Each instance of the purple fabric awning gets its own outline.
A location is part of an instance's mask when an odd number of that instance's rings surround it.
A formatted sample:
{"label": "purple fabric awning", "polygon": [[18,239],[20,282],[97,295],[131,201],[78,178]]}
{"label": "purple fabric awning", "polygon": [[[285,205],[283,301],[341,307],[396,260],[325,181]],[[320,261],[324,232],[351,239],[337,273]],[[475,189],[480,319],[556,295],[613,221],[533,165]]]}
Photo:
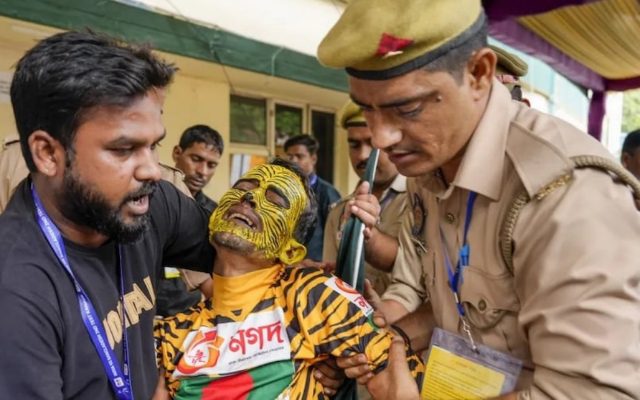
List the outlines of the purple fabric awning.
{"label": "purple fabric awning", "polygon": [[626,79],[610,80],[603,77],[589,68],[567,55],[539,36],[519,23],[517,18],[546,12],[563,7],[586,4],[597,0],[540,0],[527,2],[508,0],[483,0],[483,5],[488,16],[490,25],[489,30],[491,36],[505,43],[545,62],[561,74],[571,81],[582,87],[593,91],[590,105],[588,126],[590,134],[600,139],[605,109],[605,92],[609,90],[614,91],[622,91],[640,87],[640,76]]}
{"label": "purple fabric awning", "polygon": [[588,88],[597,91],[601,91],[605,90],[605,81],[601,76],[577,61],[568,56],[549,43],[521,25],[514,19],[508,19],[498,22],[490,22],[489,32],[491,36],[507,44],[539,59],[543,61],[570,80],[582,87]]}
{"label": "purple fabric awning", "polygon": [[500,21],[509,18],[515,18],[520,16],[537,14],[553,10],[564,6],[585,4],[597,0],[543,0],[529,1],[497,0],[483,0],[483,5],[486,13],[491,21]]}

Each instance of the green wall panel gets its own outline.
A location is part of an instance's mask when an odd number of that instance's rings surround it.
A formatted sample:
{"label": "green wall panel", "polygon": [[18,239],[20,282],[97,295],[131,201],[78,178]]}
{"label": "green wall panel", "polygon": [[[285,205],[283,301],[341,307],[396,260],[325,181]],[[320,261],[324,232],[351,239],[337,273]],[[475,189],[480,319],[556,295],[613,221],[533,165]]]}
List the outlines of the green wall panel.
{"label": "green wall panel", "polygon": [[68,30],[88,28],[126,40],[150,43],[159,50],[264,74],[301,82],[325,88],[346,92],[348,88],[345,71],[326,68],[320,65],[314,57],[247,38],[225,31],[201,26],[169,16],[109,0],[95,1],[69,0],[0,0],[0,15]]}

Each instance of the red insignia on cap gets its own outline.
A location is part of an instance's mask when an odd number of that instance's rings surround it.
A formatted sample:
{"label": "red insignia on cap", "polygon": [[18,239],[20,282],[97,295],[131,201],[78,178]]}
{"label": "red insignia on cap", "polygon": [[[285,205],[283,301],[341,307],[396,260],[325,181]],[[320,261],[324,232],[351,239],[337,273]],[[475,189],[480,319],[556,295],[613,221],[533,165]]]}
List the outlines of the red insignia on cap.
{"label": "red insignia on cap", "polygon": [[387,57],[399,54],[401,54],[403,49],[412,44],[415,41],[411,39],[398,38],[386,33],[383,33],[380,40],[376,55],[383,57]]}

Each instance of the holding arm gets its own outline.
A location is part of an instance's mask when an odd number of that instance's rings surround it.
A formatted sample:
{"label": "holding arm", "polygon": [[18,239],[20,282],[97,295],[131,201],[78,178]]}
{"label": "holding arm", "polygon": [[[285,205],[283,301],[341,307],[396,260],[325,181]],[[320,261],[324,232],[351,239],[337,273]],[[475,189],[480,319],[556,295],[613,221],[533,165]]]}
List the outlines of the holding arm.
{"label": "holding arm", "polygon": [[365,242],[365,260],[374,267],[382,271],[389,272],[392,270],[394,261],[398,250],[398,243],[397,239],[381,231],[377,227],[381,212],[381,208],[377,198],[373,195],[369,193],[369,182],[362,182],[355,191],[353,197],[347,204],[343,218],[347,218],[352,214],[359,218],[365,226],[364,232]]}
{"label": "holding arm", "polygon": [[[311,313],[305,314],[305,307],[295,307],[298,311],[298,319],[308,321],[300,324],[305,330],[306,341],[312,345],[315,356],[326,355],[338,357],[361,353],[365,354],[369,361],[367,365],[368,370],[377,373],[384,369],[387,365],[388,352],[392,339],[391,333],[377,327],[373,321],[373,310],[359,293],[335,277],[328,278],[318,273],[311,290],[307,293],[301,292],[300,296],[307,297],[311,304],[315,303]],[[411,354],[405,359],[409,364],[415,382],[421,382],[423,370],[422,363],[417,355]]]}

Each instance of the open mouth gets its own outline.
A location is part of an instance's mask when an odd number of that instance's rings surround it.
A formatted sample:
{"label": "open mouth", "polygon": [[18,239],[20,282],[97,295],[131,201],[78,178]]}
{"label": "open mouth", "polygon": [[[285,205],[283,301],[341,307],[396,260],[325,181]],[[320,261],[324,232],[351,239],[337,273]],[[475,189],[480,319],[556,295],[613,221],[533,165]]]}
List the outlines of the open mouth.
{"label": "open mouth", "polygon": [[405,150],[392,150],[387,153],[389,157],[390,160],[395,164],[401,163],[404,162],[411,157],[414,153],[413,151]]}
{"label": "open mouth", "polygon": [[135,214],[141,215],[147,213],[149,206],[150,198],[154,192],[157,184],[153,183],[147,182],[138,190],[127,198],[124,204],[126,204],[132,211]]}
{"label": "open mouth", "polygon": [[149,201],[149,195],[144,195],[142,196],[134,197],[127,201],[126,205],[127,204],[134,214],[144,214],[148,211]]}
{"label": "open mouth", "polygon": [[261,231],[262,227],[261,222],[259,218],[252,209],[249,208],[242,205],[234,205],[226,212],[225,219],[228,221],[233,221],[237,225],[249,229],[256,231]]}
{"label": "open mouth", "polygon": [[256,225],[246,216],[236,212],[230,214],[227,218],[227,220],[231,220],[235,221],[237,225],[243,225],[251,229],[255,229]]}

